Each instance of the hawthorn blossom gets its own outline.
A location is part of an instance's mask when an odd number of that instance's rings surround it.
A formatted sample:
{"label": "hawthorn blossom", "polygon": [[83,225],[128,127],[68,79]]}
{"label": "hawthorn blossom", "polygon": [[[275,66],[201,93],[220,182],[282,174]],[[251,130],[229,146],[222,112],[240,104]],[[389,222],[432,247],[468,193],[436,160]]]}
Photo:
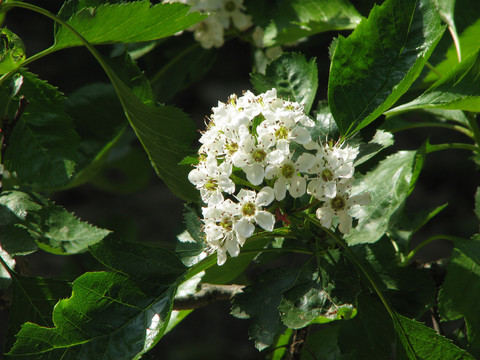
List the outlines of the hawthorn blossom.
{"label": "hawthorn blossom", "polygon": [[349,189],[353,181],[353,177],[348,182],[340,184],[337,188],[336,196],[332,198],[326,197],[322,199],[324,201],[323,205],[316,210],[316,215],[323,227],[330,228],[334,217],[339,217],[339,222],[338,229],[344,234],[348,234],[352,227],[352,217],[348,211],[355,205],[366,205],[370,203],[370,197],[369,192],[351,196],[349,193]]}

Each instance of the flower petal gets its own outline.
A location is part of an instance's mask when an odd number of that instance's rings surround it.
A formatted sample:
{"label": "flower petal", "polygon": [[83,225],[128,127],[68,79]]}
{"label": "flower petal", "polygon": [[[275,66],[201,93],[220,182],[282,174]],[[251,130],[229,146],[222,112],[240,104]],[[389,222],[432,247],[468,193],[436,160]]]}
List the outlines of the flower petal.
{"label": "flower petal", "polygon": [[257,196],[255,203],[258,206],[266,206],[270,204],[274,199],[275,195],[274,196],[274,191],[270,186],[269,188],[268,186],[261,189]]}
{"label": "flower petal", "polygon": [[289,193],[290,193],[292,197],[297,198],[305,194],[306,190],[306,182],[304,178],[302,177],[296,176],[291,179],[290,184]]}
{"label": "flower petal", "polygon": [[280,201],[284,199],[286,195],[286,179],[283,177],[281,177],[275,182],[274,187],[275,198],[279,201]]}
{"label": "flower petal", "polygon": [[274,227],[275,222],[275,218],[274,215],[267,211],[258,211],[254,218],[259,226],[268,231],[272,231]]}
{"label": "flower petal", "polygon": [[249,165],[243,168],[243,169],[246,174],[248,181],[254,185],[259,185],[263,182],[264,176],[264,169],[262,165],[258,164],[252,164],[254,165]]}
{"label": "flower petal", "polygon": [[234,230],[241,236],[245,238],[249,238],[253,233],[255,229],[255,226],[246,219],[242,218],[234,224]]}

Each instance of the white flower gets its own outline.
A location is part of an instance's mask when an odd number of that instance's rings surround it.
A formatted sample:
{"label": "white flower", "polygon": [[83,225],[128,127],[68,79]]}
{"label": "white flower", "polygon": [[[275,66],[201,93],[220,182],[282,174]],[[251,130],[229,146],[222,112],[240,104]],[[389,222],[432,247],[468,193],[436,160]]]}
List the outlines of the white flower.
{"label": "white flower", "polygon": [[225,29],[230,28],[230,18],[236,28],[242,31],[248,29],[252,24],[252,20],[251,16],[243,13],[243,11],[245,8],[243,4],[243,0],[224,0],[222,5],[220,9],[216,12],[215,16],[217,16],[219,20],[222,24]]}
{"label": "white flower", "polygon": [[237,213],[241,218],[234,224],[234,228],[238,233],[240,235],[246,238],[251,237],[255,229],[255,225],[252,223],[257,223],[259,226],[268,231],[272,231],[274,227],[275,219],[274,215],[269,212],[262,209],[262,207],[270,204],[274,199],[274,193],[272,188],[268,187],[264,187],[258,194],[255,191],[242,189],[240,191],[235,197],[240,201],[237,205]]}
{"label": "white flower", "polygon": [[351,197],[348,191],[350,186],[353,181],[353,178],[346,183],[338,185],[336,196],[332,198],[325,197],[322,199],[324,202],[323,206],[317,209],[316,216],[322,225],[327,228],[331,227],[334,216],[339,218],[339,223],[338,227],[341,232],[345,234],[349,233],[352,227],[352,217],[349,213],[350,208],[355,205],[366,205],[371,202],[369,193],[364,193],[352,196]]}
{"label": "white flower", "polygon": [[234,227],[236,220],[236,215],[238,212],[238,206],[229,199],[215,206],[209,206],[202,209],[203,213],[204,230],[206,235],[206,242],[217,251],[217,261],[218,265],[222,265],[225,263],[227,256],[227,252],[233,257],[238,256],[241,247],[245,242],[246,238],[239,234],[237,230]]}
{"label": "white flower", "polygon": [[204,202],[210,205],[215,205],[221,203],[223,199],[222,191],[230,194],[235,191],[235,185],[230,178],[232,170],[232,165],[224,162],[218,165],[217,160],[214,156],[209,156],[206,160],[201,162],[189,173],[188,178],[190,182],[196,186],[200,191],[202,199]]}
{"label": "white flower", "polygon": [[267,135],[256,138],[251,135],[245,138],[241,143],[238,151],[233,155],[232,160],[234,165],[241,168],[245,173],[248,181],[254,185],[259,185],[263,182],[265,173],[265,166],[269,163],[277,162],[283,160],[284,154],[281,150],[273,150],[274,140],[273,136],[266,134]]}
{"label": "white flower", "polygon": [[299,157],[295,163],[289,158],[285,158],[280,164],[270,164],[266,167],[265,176],[268,179],[277,178],[274,185],[275,198],[279,201],[283,200],[285,198],[287,188],[292,197],[297,198],[305,194],[306,190],[306,181],[303,176],[299,176],[299,172],[301,172],[304,167],[303,158]]}
{"label": "white flower", "polygon": [[222,24],[218,20],[215,16],[210,16],[202,21],[192,26],[189,30],[194,31],[194,36],[195,40],[199,42],[203,48],[208,49],[215,47],[221,47],[224,42],[224,33]]}

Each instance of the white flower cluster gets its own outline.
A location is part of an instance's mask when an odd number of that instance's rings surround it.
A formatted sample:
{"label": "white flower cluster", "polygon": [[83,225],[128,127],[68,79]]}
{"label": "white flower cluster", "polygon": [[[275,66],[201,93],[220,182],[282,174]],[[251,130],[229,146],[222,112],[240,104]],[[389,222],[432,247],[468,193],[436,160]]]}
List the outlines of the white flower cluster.
{"label": "white flower cluster", "polygon": [[246,239],[253,235],[256,225],[269,232],[274,229],[275,217],[266,207],[278,208],[280,202],[288,195],[297,199],[307,193],[317,199],[319,206],[315,214],[323,226],[331,228],[334,218],[339,218],[339,230],[347,234],[352,226],[352,219],[348,212],[351,206],[367,204],[369,200],[368,194],[350,196],[354,170],[353,162],[359,150],[332,144],[322,145],[311,139],[309,128],[314,127],[314,122],[305,114],[302,106],[295,102],[286,101],[277,97],[276,89],[272,89],[257,96],[247,90],[242,97],[231,95],[227,103],[219,102],[215,108],[205,131],[200,138],[199,162],[189,174],[189,180],[199,189],[202,199],[207,206],[203,208],[203,220],[207,243],[217,251],[219,266],[226,261],[227,252],[232,256],[237,256]]}
{"label": "white flower cluster", "polygon": [[198,11],[204,13],[208,13],[213,14],[204,20],[192,26],[188,30],[194,32],[194,39],[199,42],[203,48],[221,47],[224,42],[224,30],[229,29],[232,23],[237,30],[243,31],[252,26],[252,20],[251,16],[244,13],[245,7],[242,0],[169,0],[163,2],[180,2],[191,6],[191,11]]}

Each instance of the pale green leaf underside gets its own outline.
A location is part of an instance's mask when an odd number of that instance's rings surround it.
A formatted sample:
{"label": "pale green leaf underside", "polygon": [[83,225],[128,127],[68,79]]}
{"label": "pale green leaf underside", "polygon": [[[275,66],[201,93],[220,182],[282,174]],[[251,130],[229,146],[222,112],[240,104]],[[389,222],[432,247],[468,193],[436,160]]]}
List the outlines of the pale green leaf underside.
{"label": "pale green leaf underside", "polygon": [[461,110],[476,112],[480,112],[480,51],[477,51],[459,64],[449,73],[444,77],[435,83],[423,94],[414,100],[406,104],[397,107],[387,112],[389,114],[393,114],[418,109],[438,109]]}
{"label": "pale green leaf underside", "polygon": [[[170,36],[204,19],[206,16],[195,12],[189,13],[189,7],[181,3],[167,4],[159,4],[151,6],[150,1],[135,1],[135,2],[116,4],[107,4],[93,8],[84,8],[70,18],[67,22],[91,44],[101,44],[118,42],[125,43],[148,41]],[[83,45],[81,41],[65,27],[61,27],[56,34],[54,49],[58,50],[64,48]]]}
{"label": "pale green leaf underside", "polygon": [[273,11],[273,19],[266,28],[263,41],[266,46],[271,46],[294,42],[304,37],[313,35],[317,33],[334,30],[354,29],[361,19],[360,15],[348,0],[290,0],[279,2],[277,7]]}
{"label": "pale green leaf underside", "polygon": [[340,37],[332,58],[328,90],[328,100],[334,118],[342,134],[349,134],[363,128],[391,107],[410,86],[418,76],[444,31],[438,13],[432,0],[387,0],[381,7],[375,6],[368,19],[362,21],[348,38]]}
{"label": "pale green leaf underside", "polygon": [[409,193],[416,151],[402,151],[390,156],[378,164],[378,167],[371,171],[360,179],[359,184],[353,187],[353,193],[358,193],[369,192],[371,200],[370,204],[357,209],[355,214],[359,219],[359,223],[346,238],[347,242],[351,245],[362,243],[373,243],[380,239],[383,235],[390,227],[390,219],[402,206]]}

